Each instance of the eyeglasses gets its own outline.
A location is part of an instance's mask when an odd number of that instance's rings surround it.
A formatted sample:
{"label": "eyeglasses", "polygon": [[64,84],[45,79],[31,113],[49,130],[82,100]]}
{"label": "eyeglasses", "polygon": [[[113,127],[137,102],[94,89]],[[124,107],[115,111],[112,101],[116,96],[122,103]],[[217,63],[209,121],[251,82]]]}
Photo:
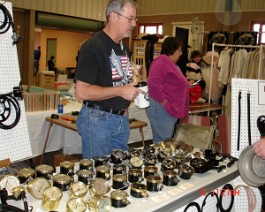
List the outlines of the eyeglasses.
{"label": "eyeglasses", "polygon": [[114,11],[114,13],[116,13],[118,15],[123,17],[127,19],[129,23],[132,23],[133,21],[137,22],[138,20],[138,18],[136,17],[128,17],[123,15],[119,13]]}

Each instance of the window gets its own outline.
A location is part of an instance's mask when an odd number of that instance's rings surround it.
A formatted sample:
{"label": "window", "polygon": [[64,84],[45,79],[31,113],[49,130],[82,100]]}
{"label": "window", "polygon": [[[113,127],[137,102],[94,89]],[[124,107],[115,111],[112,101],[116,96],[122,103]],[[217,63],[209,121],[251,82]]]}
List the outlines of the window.
{"label": "window", "polygon": [[254,31],[259,32],[257,38],[257,43],[258,45],[263,44],[265,44],[265,21],[252,21],[251,24],[251,30]]}
{"label": "window", "polygon": [[154,23],[150,24],[139,24],[138,32],[140,33],[153,34],[161,34],[162,36],[163,32],[163,25],[159,23]]}

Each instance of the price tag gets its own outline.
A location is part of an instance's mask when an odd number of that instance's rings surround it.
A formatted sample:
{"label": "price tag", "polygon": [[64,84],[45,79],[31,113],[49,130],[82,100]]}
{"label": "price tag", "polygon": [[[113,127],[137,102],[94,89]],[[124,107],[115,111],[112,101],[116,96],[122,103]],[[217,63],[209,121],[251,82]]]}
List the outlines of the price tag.
{"label": "price tag", "polygon": [[159,203],[169,200],[170,198],[168,195],[164,194],[162,195],[161,195],[154,197],[151,198],[154,202]]}
{"label": "price tag", "polygon": [[173,195],[171,196],[175,196],[180,194],[184,191],[182,190],[177,188],[169,191],[168,190],[168,194]]}
{"label": "price tag", "polygon": [[179,188],[183,190],[186,190],[191,188],[195,186],[194,185],[190,183],[186,183],[182,185],[179,187]]}

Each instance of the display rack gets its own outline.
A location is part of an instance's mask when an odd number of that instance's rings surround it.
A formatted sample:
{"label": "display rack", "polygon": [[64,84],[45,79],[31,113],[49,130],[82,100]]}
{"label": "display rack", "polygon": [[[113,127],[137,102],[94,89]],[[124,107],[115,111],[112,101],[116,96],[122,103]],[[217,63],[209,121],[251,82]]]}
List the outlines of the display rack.
{"label": "display rack", "polygon": [[[8,158],[12,162],[24,159],[30,157],[32,154],[29,136],[24,103],[24,100],[17,99],[20,107],[21,113],[19,121],[17,125],[11,129],[0,129],[0,138],[1,142],[0,155],[0,160],[4,160]],[[14,87],[19,86],[21,81],[17,50],[17,46],[13,42],[13,35],[14,37],[11,26],[8,31],[4,33],[0,34],[0,71],[1,75],[0,82],[0,95],[6,94],[12,92]],[[9,11],[12,17],[12,5],[10,2],[0,1],[0,5],[1,3]],[[16,115],[14,106],[10,105],[10,117],[7,119],[11,119]],[[0,13],[0,23],[4,23],[5,17],[3,13]],[[4,111],[0,111],[1,114]]]}
{"label": "display rack", "polygon": [[[265,114],[265,104],[263,105],[258,103],[258,99],[259,82],[265,82],[265,81],[254,80],[237,78],[232,78],[232,90],[231,99],[232,103],[231,114],[231,155],[238,158],[243,149],[249,145],[248,137],[247,120],[247,94],[250,93],[251,121],[250,119],[251,133],[251,139],[253,143],[258,140],[259,136],[259,132],[256,126],[256,120],[257,116],[261,113]],[[211,69],[210,79],[209,102],[211,98],[212,76],[214,56],[214,50],[216,46],[237,48],[242,48],[259,49],[263,52],[264,45],[257,46],[245,45],[221,44],[213,43],[212,46]],[[240,89],[242,97],[241,102],[241,111],[240,146],[241,146],[239,150],[237,150],[238,124],[238,93]],[[244,201],[248,198],[246,193],[242,193],[238,199],[235,205],[235,211],[244,211],[247,207],[248,202]],[[261,201],[260,192],[258,188],[252,188],[257,198],[257,206],[255,211],[260,211]],[[258,78],[260,79],[261,74],[262,62],[262,54],[260,54],[259,59]],[[245,184],[240,176],[233,181],[235,186],[239,184]]]}
{"label": "display rack", "polygon": [[[212,47],[211,64],[211,68],[210,79],[209,92],[209,96],[208,100],[210,104],[211,99],[211,95],[212,81],[213,64],[214,60],[214,54],[213,54],[215,50],[216,45],[217,46],[224,47],[243,48],[251,48],[249,49],[256,48],[260,48],[262,52],[264,45],[257,46],[245,45],[226,44],[224,44],[212,43]],[[260,54],[259,63],[258,74],[258,78],[259,80],[261,75],[262,59],[262,54]]]}

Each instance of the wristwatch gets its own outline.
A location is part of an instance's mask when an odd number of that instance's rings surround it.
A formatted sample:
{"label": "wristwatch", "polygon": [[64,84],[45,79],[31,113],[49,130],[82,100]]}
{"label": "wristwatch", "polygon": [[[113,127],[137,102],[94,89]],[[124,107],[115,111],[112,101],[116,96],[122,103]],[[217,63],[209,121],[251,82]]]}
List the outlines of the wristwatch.
{"label": "wristwatch", "polygon": [[37,177],[37,178],[30,180],[27,186],[27,189],[30,194],[35,198],[38,199],[42,199],[43,197],[43,193],[45,189],[51,186],[50,182],[45,178],[41,177]]}
{"label": "wristwatch", "polygon": [[81,198],[77,198],[73,197],[69,199],[67,203],[67,212],[85,212],[87,208],[86,202]]}
{"label": "wristwatch", "polygon": [[63,194],[62,195],[62,191],[58,188],[53,186],[45,189],[43,193],[42,203],[42,207],[46,210],[51,211],[56,210],[58,207]]}

